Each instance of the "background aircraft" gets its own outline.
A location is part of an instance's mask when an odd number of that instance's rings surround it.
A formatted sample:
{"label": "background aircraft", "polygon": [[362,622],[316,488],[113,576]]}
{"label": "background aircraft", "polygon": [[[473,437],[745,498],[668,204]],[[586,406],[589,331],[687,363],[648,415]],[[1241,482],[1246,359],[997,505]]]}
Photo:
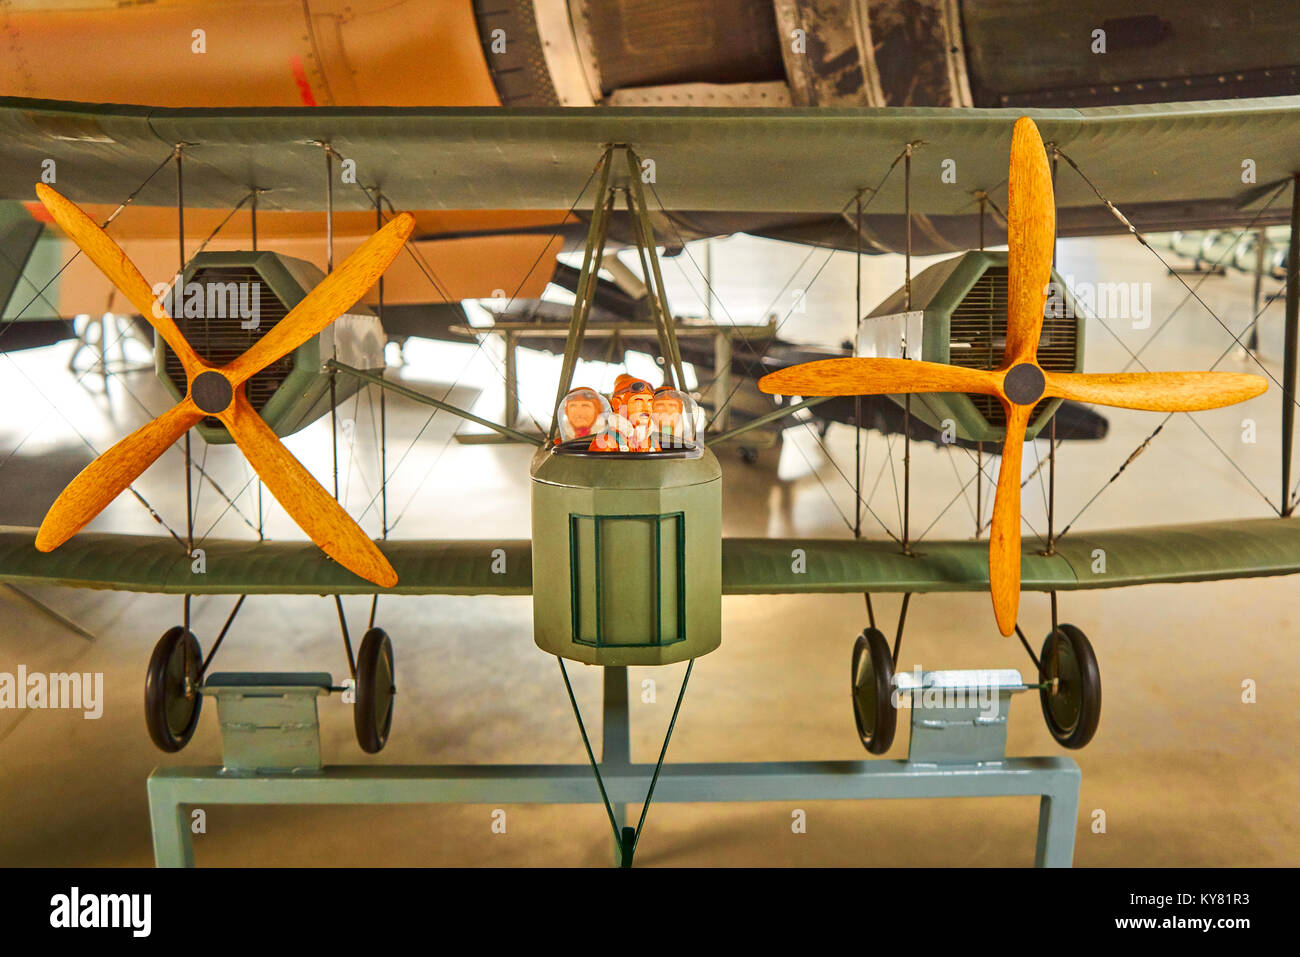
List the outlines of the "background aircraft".
{"label": "background aircraft", "polygon": [[[687,0],[668,9],[620,0],[442,0],[434,4],[281,0],[215,5],[188,0],[138,5],[31,3],[6,14],[7,55],[0,67],[0,92],[12,96],[185,107],[198,103],[226,106],[705,107],[1078,107],[1277,95],[1300,90],[1299,14],[1282,0],[1239,8],[1198,0],[1155,14],[1137,14],[1114,0],[1028,5],[978,0],[892,0],[884,3]],[[417,246],[438,276],[447,303],[506,292],[517,301],[537,300],[563,270],[536,269],[517,290],[512,285],[537,253],[537,235],[554,237],[545,259],[579,242],[586,229],[583,210],[458,210],[443,201],[415,211]],[[860,230],[841,215],[782,209],[656,209],[657,231],[670,250],[689,240],[736,232],[870,253],[904,250],[903,219],[896,210],[876,210]],[[1005,241],[1000,183],[987,183],[994,206],[982,217],[963,170],[959,182],[969,202],[941,213],[917,212],[911,250],[917,254],[952,252]],[[113,289],[82,262],[23,316],[41,322],[7,336],[3,349],[50,341],[71,331],[62,319],[114,306]],[[387,277],[390,334],[444,336],[454,320],[405,257]],[[1208,190],[1204,195],[1131,202],[1125,209],[1146,231],[1239,225],[1255,216]],[[147,274],[169,263],[176,220],[167,206],[140,201],[118,225],[118,239]],[[15,205],[0,212],[0,297],[10,318],[26,286],[15,273],[30,258],[59,261],[32,251],[33,234]],[[271,207],[258,220],[259,235],[287,253],[322,264],[318,217]],[[1104,206],[1084,203],[1061,209],[1060,236],[1121,231]],[[370,217],[345,213],[332,226],[345,252],[369,233]],[[213,248],[248,248],[250,229],[242,217],[226,226]],[[1036,36],[1051,56],[1008,55],[1008,37]],[[187,242],[201,242],[219,221],[196,211],[185,222]],[[1105,421],[1080,412],[1079,437],[1099,434]],[[630,243],[629,223],[618,213],[610,226],[613,239]],[[1258,219],[1263,226],[1284,221],[1284,210],[1272,209]],[[90,30],[100,41],[90,55],[77,40]],[[890,429],[890,411],[872,419]],[[845,419],[826,406],[825,421]]]}

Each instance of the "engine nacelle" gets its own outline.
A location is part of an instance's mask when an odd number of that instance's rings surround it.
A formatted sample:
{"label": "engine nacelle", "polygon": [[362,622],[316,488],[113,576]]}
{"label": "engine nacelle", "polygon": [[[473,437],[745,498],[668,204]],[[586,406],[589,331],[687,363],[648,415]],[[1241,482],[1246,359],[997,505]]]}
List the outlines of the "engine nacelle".
{"label": "engine nacelle", "polygon": [[[209,363],[220,366],[234,360],[267,333],[325,277],[312,263],[269,251],[199,252],[160,300],[196,352]],[[360,302],[316,336],[246,381],[247,399],[279,437],[291,435],[330,410],[330,374],[324,363],[333,358],[360,369],[377,370],[384,368],[385,333],[378,317]],[[160,337],[155,337],[155,366],[162,381],[178,400],[186,394],[186,378],[178,358]],[[231,437],[217,418],[208,416],[196,428],[207,443],[231,443]],[[348,374],[335,377],[335,400],[340,404],[359,390],[360,380]]]}
{"label": "engine nacelle", "polygon": [[[916,359],[978,369],[994,369],[1003,363],[1007,324],[1007,252],[973,251],[933,265],[912,278],[911,310],[905,311],[905,291],[901,287],[859,322],[858,355],[903,358]],[[1005,435],[1005,410],[997,397],[979,394],[925,394],[911,397],[911,414],[942,432],[950,419],[958,436],[971,441],[999,442]],[[1084,323],[1080,322],[1080,307],[1058,274],[1053,271],[1038,350],[1038,363],[1047,372],[1082,372]],[[1031,440],[1048,423],[1062,400],[1045,397],[1035,405],[1026,434]],[[891,396],[902,405],[902,396]]]}

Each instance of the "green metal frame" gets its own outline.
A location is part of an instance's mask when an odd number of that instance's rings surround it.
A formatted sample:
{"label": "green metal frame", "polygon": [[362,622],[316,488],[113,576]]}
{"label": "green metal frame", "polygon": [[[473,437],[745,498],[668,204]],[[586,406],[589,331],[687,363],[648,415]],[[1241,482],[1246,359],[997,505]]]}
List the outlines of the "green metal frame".
{"label": "green metal frame", "polygon": [[[667,763],[662,768],[653,797],[660,803],[733,802],[1039,796],[1035,867],[1068,867],[1072,865],[1081,785],[1081,770],[1069,756],[1055,755],[987,761],[971,759],[942,761],[889,759],[781,762]],[[326,766],[319,772],[305,775],[286,772],[233,776],[216,767],[159,767],[147,779],[155,862],[158,867],[193,867],[195,863],[188,807],[213,805],[478,804],[600,804],[604,801],[590,767],[584,764],[520,765],[472,765],[444,766],[374,765]],[[631,762],[627,668],[606,667],[604,681],[600,775],[619,827],[630,822],[629,810],[643,802],[655,765]],[[614,845],[614,863],[622,864],[620,846]],[[913,711],[913,720],[933,713]]]}

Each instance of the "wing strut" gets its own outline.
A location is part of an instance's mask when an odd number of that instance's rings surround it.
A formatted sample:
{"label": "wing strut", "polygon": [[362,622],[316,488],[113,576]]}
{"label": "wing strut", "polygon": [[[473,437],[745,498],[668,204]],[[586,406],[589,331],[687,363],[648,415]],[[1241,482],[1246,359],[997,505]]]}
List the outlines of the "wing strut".
{"label": "wing strut", "polygon": [[[599,180],[578,283],[552,415],[548,441],[556,439],[560,403],[571,388],[592,306],[596,295],[609,224],[618,194],[622,193],[634,230],[634,236],[652,321],[654,325],[664,366],[665,383],[681,391],[685,386],[681,355],[672,313],[668,304],[653,231],[642,185],[643,160],[625,143],[606,146],[597,167]],[[626,162],[626,175],[616,175],[614,154],[623,151]]]}

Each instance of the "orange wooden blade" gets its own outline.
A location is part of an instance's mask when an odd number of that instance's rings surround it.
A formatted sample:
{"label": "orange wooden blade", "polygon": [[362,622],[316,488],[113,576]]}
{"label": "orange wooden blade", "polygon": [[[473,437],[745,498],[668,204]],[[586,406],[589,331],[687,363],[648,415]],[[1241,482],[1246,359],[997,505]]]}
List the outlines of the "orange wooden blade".
{"label": "orange wooden blade", "polygon": [[1033,407],[1003,401],[1007,414],[1007,423],[990,532],[989,559],[990,586],[996,619],[1001,633],[1008,636],[1013,633],[1017,621],[1020,586],[1021,534],[1020,494],[1022,457],[1026,429]]}
{"label": "orange wooden blade", "polygon": [[1042,141],[1034,122],[1026,116],[1015,123],[1010,158],[1008,224],[1008,299],[1007,332],[1004,367],[1035,359],[1043,319],[1047,285],[1050,280],[1055,230],[1055,210],[1050,168]]}
{"label": "orange wooden blade", "polygon": [[810,396],[869,395],[947,392],[969,392],[998,395],[1001,376],[991,371],[964,368],[947,364],[894,358],[846,357],[804,363],[763,376],[758,383],[760,390],[770,394]]}
{"label": "orange wooden blade", "polygon": [[1151,372],[1147,373],[1091,374],[1046,373],[1046,394],[1086,403],[1163,412],[1194,411],[1224,407],[1258,396],[1268,389],[1267,380],[1260,376],[1237,373],[1195,372]]}
{"label": "orange wooden blade", "polygon": [[207,366],[196,355],[172,319],[155,298],[149,285],[121,247],[75,204],[44,183],[37,183],[36,195],[63,231],[101,270],[163,338],[179,358],[188,376],[192,377]]}
{"label": "orange wooden blade", "polygon": [[89,464],[61,493],[48,511],[35,538],[35,546],[39,551],[48,552],[58,547],[88,523],[155,461],[190,427],[205,416],[187,396],[183,401],[120,441]]}
{"label": "orange wooden blade", "polygon": [[391,587],[397,583],[397,574],[385,557],[350,516],[318,483],[286,448],[249,403],[243,391],[239,388],[230,407],[218,416],[270,492],[308,536],[327,554],[362,578],[384,587]]}
{"label": "orange wooden blade", "polygon": [[387,268],[400,251],[413,229],[415,220],[408,212],[395,217],[360,246],[257,342],[222,371],[236,388],[254,374],[289,353],[320,332],[357,302]]}

